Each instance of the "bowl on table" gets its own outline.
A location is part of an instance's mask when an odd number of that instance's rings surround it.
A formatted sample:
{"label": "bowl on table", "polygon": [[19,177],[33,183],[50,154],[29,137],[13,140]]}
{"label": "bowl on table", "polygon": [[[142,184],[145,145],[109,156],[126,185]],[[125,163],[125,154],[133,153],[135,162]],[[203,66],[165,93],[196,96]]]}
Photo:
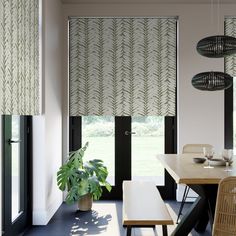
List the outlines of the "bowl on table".
{"label": "bowl on table", "polygon": [[214,158],[210,160],[210,165],[215,166],[225,166],[226,164],[225,160],[218,158]]}
{"label": "bowl on table", "polygon": [[200,157],[194,157],[193,159],[194,163],[201,164],[205,162],[206,160],[206,158]]}

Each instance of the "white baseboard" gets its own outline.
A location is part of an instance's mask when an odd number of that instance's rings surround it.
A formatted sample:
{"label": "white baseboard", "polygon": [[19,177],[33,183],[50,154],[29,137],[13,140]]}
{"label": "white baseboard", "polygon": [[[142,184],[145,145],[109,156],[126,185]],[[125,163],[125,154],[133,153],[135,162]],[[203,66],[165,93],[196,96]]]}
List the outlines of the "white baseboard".
{"label": "white baseboard", "polygon": [[33,225],[47,225],[50,220],[61,205],[62,203],[62,199],[55,199],[55,200],[47,209],[43,210],[34,210],[33,213]]}

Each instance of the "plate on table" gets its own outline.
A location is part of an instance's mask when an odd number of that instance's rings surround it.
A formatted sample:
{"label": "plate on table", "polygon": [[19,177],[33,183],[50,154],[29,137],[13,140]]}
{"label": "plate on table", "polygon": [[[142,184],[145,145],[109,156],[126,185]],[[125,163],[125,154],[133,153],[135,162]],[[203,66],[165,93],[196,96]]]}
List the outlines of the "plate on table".
{"label": "plate on table", "polygon": [[214,158],[210,160],[210,165],[215,166],[225,166],[226,164],[226,162],[222,159],[216,158]]}
{"label": "plate on table", "polygon": [[193,159],[194,163],[201,164],[205,162],[207,160],[205,158],[201,157],[194,157]]}

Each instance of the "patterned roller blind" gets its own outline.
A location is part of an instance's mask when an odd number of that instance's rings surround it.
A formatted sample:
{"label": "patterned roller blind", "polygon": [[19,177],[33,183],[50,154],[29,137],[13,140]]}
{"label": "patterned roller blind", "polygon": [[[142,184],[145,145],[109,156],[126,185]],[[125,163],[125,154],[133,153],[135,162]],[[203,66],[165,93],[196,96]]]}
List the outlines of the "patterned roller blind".
{"label": "patterned roller blind", "polygon": [[[225,72],[229,74],[234,77],[236,77],[236,55],[231,55],[233,56],[227,56],[225,59]],[[225,21],[225,35],[236,37],[236,18],[226,18]]]}
{"label": "patterned roller blind", "polygon": [[175,116],[176,72],[176,18],[71,18],[69,22],[70,62],[70,116],[93,115],[136,116]]}
{"label": "patterned roller blind", "polygon": [[39,101],[39,5],[38,0],[0,0],[0,110],[1,114],[34,115],[39,114],[40,110]]}

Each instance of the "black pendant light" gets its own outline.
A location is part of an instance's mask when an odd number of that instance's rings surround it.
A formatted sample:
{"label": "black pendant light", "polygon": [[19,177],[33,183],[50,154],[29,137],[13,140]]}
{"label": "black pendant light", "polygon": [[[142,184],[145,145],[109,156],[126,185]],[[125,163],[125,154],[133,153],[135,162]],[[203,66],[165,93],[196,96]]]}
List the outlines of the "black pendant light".
{"label": "black pendant light", "polygon": [[231,55],[236,53],[236,38],[229,36],[219,35],[215,35],[217,36],[212,36],[204,38],[199,41],[197,45],[197,49],[198,53],[204,56],[211,58],[219,58]]}
{"label": "black pendant light", "polygon": [[[220,35],[216,35],[201,39],[198,43],[196,48],[199,54],[206,57],[213,58],[219,58],[231,55],[236,53],[236,38],[230,36]],[[196,89],[208,91],[212,91],[223,90],[229,88],[233,83],[233,77],[228,74],[221,72],[217,72],[212,71],[200,73],[196,75],[192,78],[192,84]],[[219,13],[220,5],[219,0],[217,5],[218,7],[218,28],[219,26]],[[213,0],[211,0],[211,6],[213,10]],[[211,16],[214,16],[213,11]]]}
{"label": "black pendant light", "polygon": [[201,90],[214,91],[226,89],[230,87],[232,85],[233,81],[233,77],[228,74],[221,72],[216,72],[210,71],[212,72],[206,72],[200,73],[196,75],[192,78],[192,85],[197,89]]}

